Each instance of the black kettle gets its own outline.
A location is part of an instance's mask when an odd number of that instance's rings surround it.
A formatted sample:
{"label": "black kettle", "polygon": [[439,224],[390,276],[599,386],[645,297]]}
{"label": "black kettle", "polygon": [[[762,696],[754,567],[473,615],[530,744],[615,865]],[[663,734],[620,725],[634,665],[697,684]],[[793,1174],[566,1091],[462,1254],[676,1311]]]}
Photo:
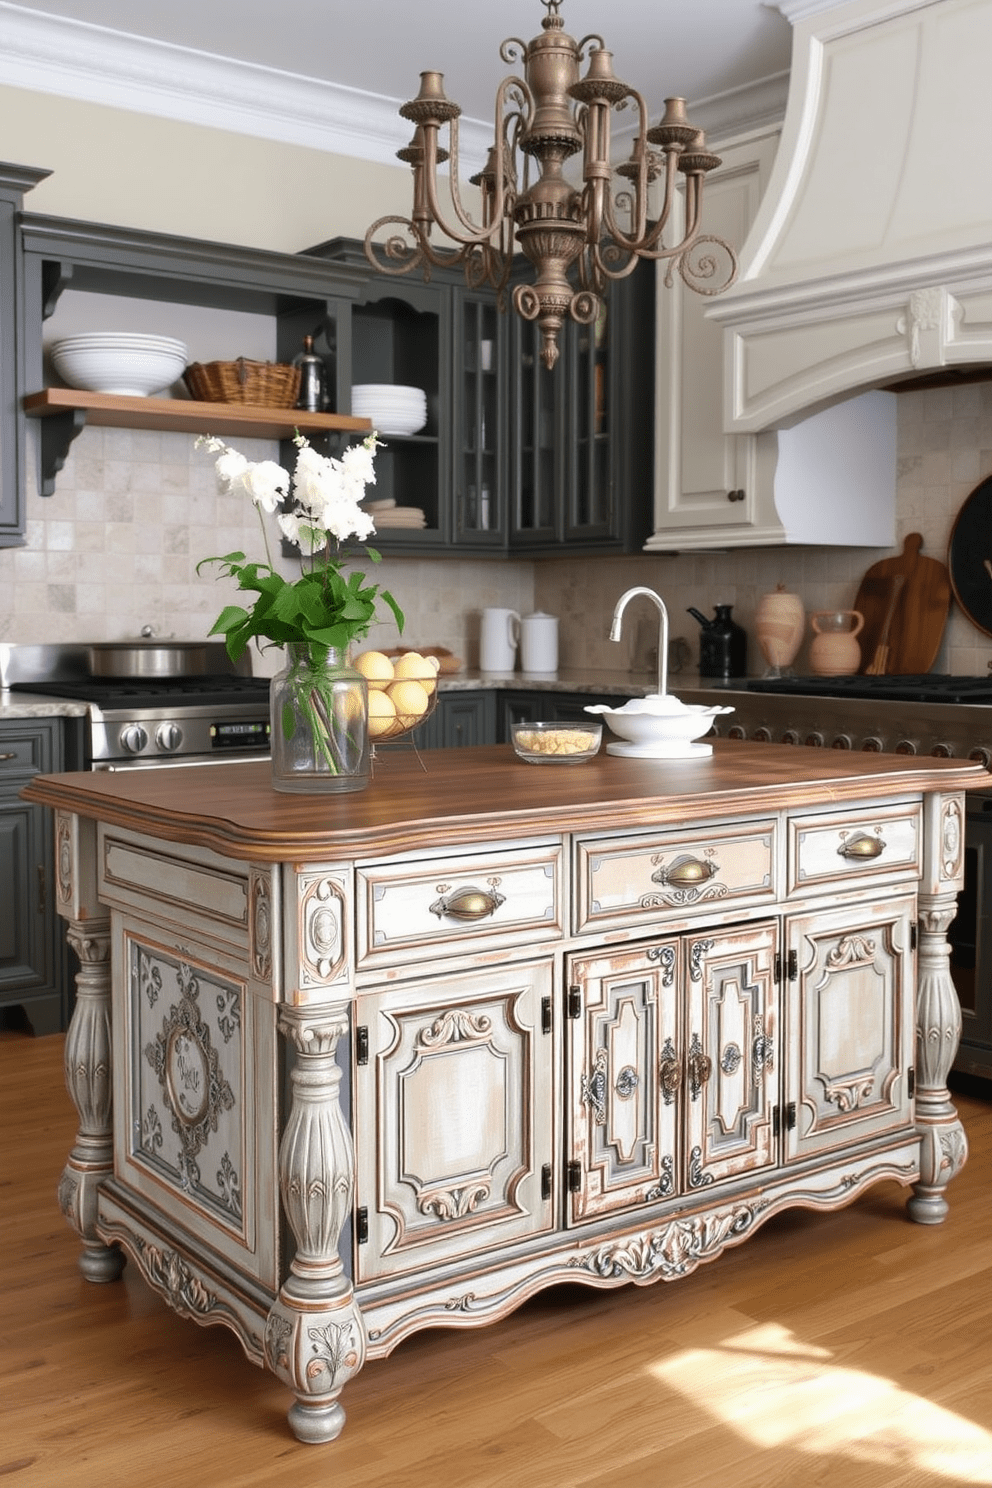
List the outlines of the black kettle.
{"label": "black kettle", "polygon": [[747,636],[745,630],[731,618],[732,605],[721,604],[714,607],[714,618],[710,621],[697,609],[689,607],[688,612],[701,624],[699,675],[703,677],[726,679],[746,676]]}

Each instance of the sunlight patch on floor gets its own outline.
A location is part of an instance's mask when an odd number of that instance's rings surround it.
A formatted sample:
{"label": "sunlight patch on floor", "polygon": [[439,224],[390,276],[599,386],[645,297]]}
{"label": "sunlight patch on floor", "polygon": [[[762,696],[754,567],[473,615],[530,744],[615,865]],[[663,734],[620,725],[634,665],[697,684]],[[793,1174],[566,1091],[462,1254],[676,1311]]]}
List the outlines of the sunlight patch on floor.
{"label": "sunlight patch on floor", "polygon": [[658,1379],[760,1448],[791,1448],[814,1455],[840,1456],[858,1462],[925,1470],[939,1479],[966,1484],[992,1485],[992,1434],[964,1418],[877,1375],[831,1364],[829,1350],[803,1344],[785,1329],[770,1323],[725,1340],[720,1346],[682,1351],[649,1369]]}

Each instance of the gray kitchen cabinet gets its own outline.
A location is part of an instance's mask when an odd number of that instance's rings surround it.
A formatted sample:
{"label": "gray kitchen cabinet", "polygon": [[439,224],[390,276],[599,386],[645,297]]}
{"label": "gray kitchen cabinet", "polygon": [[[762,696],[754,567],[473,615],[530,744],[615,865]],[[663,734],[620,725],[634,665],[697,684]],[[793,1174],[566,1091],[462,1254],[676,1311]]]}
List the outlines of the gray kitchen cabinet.
{"label": "gray kitchen cabinet", "polygon": [[18,1008],[38,1035],[63,1031],[67,1025],[69,1009],[67,952],[56,912],[52,816],[50,810],[21,800],[19,791],[35,775],[71,767],[63,745],[62,719],[0,720],[0,906],[0,1020],[8,1021]]}
{"label": "gray kitchen cabinet", "polygon": [[22,316],[23,261],[18,221],[24,194],[50,173],[0,161],[0,547],[20,546],[24,543],[25,509],[24,448],[25,426],[21,404],[24,376],[25,337]]}
{"label": "gray kitchen cabinet", "polygon": [[490,688],[439,694],[435,710],[428,720],[415,731],[413,736],[418,748],[425,749],[474,746],[492,744],[496,739],[496,692]]}
{"label": "gray kitchen cabinet", "polygon": [[592,720],[585,710],[590,705],[600,704],[613,707],[622,706],[627,694],[599,695],[581,692],[513,690],[507,689],[496,693],[496,742],[509,742],[512,723],[544,721],[553,722],[587,722]]}

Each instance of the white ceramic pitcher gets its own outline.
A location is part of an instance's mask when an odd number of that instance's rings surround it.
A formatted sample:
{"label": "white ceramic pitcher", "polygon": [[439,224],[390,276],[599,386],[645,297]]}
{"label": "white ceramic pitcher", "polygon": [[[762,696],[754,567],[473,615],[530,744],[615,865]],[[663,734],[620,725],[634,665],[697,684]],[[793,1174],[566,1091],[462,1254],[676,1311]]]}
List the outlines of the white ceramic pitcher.
{"label": "white ceramic pitcher", "polygon": [[488,608],[482,611],[480,635],[480,667],[482,671],[511,672],[515,669],[517,647],[520,639],[521,623],[519,614],[512,609]]}
{"label": "white ceramic pitcher", "polygon": [[522,669],[525,673],[552,674],[558,671],[558,617],[542,612],[536,612],[523,617],[520,623]]}

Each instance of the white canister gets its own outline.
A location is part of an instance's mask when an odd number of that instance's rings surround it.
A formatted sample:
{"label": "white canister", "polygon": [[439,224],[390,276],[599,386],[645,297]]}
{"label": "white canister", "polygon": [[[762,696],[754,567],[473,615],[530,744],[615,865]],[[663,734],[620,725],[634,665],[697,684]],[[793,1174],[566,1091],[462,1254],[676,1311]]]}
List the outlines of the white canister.
{"label": "white canister", "polygon": [[541,612],[535,612],[522,618],[520,624],[522,669],[525,673],[552,674],[558,671],[558,617]]}
{"label": "white canister", "polygon": [[514,609],[488,608],[482,611],[480,634],[480,670],[495,672],[511,672],[515,669],[517,647],[520,639],[521,621],[519,614]]}

